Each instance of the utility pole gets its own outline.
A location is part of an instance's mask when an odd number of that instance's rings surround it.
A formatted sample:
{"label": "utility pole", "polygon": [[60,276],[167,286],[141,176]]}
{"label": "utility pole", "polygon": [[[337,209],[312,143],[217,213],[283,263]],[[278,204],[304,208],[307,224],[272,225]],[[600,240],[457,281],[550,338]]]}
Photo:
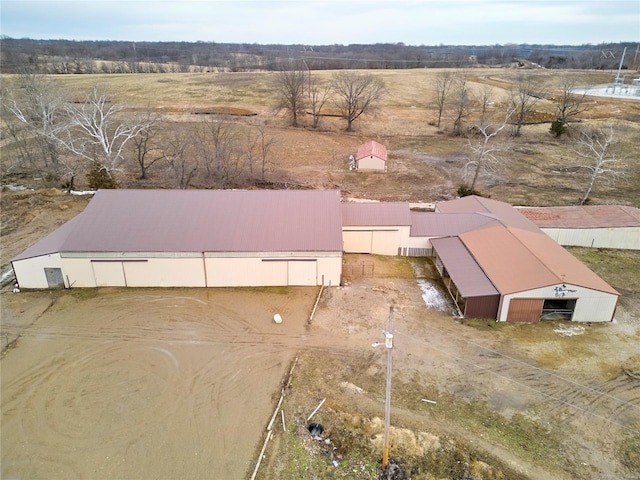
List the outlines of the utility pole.
{"label": "utility pole", "polygon": [[[385,411],[384,444],[382,464],[383,471],[387,469],[389,461],[389,440],[390,418],[391,394],[392,362],[393,338],[393,327],[394,311],[393,306],[390,306],[389,321],[389,327],[388,331],[384,332],[385,336],[385,346],[387,349],[387,365],[386,388]],[[380,343],[374,343],[373,346],[378,346]]]}

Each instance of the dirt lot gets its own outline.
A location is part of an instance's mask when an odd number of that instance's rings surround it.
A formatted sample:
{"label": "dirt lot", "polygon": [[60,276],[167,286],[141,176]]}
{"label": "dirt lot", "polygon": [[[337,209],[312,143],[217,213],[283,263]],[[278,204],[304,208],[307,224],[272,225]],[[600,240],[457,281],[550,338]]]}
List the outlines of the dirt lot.
{"label": "dirt lot", "polygon": [[[285,291],[271,290],[115,290],[3,294],[3,332],[19,330],[20,336],[2,359],[2,478],[243,478],[272,407],[271,398],[295,353],[308,343],[306,320],[315,300],[315,289],[291,288]],[[274,312],[286,319],[281,326],[272,322]]]}
{"label": "dirt lot", "polygon": [[[257,479],[375,478],[380,468],[386,350],[372,347],[387,326],[390,304],[396,309],[390,453],[407,479],[636,479],[640,470],[640,260],[639,253],[577,249],[573,251],[623,294],[614,323],[588,326],[554,322],[532,325],[508,325],[491,322],[461,322],[450,312],[429,262],[395,258],[348,256],[345,262],[375,262],[375,278],[355,278],[348,285],[323,291],[313,322],[307,322],[319,291],[305,288],[241,290],[132,290],[114,289],[11,293],[11,286],[1,292],[2,383],[1,474],[2,478],[249,478],[288,372],[297,357],[280,415]],[[424,89],[431,82],[426,72],[383,72],[390,98],[379,111],[358,121],[355,133],[346,134],[339,119],[322,119],[320,131],[287,128],[283,116],[274,116],[262,92],[267,91],[262,75],[104,76],[120,96],[145,105],[150,98],[163,100],[156,107],[174,121],[194,121],[188,112],[211,104],[235,106],[258,112],[278,139],[268,179],[304,187],[341,189],[344,197],[429,202],[452,197],[461,180],[466,151],[465,140],[452,138],[428,123],[434,116]],[[583,180],[556,172],[571,159],[571,139],[552,140],[544,125],[526,125],[523,137],[513,140],[508,168],[481,182],[481,190],[496,199],[527,205],[554,205],[576,203]],[[49,190],[1,192],[1,269],[6,272],[12,257],[84,209],[89,198]],[[386,144],[390,154],[388,174],[354,174],[346,170],[346,160],[361,142],[374,138]],[[640,103],[597,99],[588,115],[594,119],[616,117],[622,122],[631,154],[639,138]],[[640,176],[635,163],[625,184],[597,185],[593,201],[640,206]],[[474,76],[474,85],[507,86],[510,77],[502,72],[487,71]],[[132,175],[121,179],[126,187],[166,187],[159,168],[144,182]],[[306,431],[308,416],[323,398],[325,402],[314,418],[326,427],[320,442]],[[97,80],[69,75],[60,81],[88,85]],[[276,312],[285,319],[280,326],[271,321]],[[541,101],[540,110],[553,108]]]}
{"label": "dirt lot", "polygon": [[[318,292],[315,288],[250,289],[99,289],[56,292],[2,293],[2,337],[13,338],[2,359],[2,478],[249,478],[292,359],[298,358],[270,444],[257,479],[340,478],[374,478],[379,469],[384,411],[385,350],[370,345],[383,339],[391,304],[395,308],[391,454],[408,478],[629,479],[637,477],[640,410],[640,318],[621,307],[614,323],[589,327],[555,322],[536,325],[498,325],[492,322],[466,324],[454,318],[438,288],[429,262],[384,257],[349,256],[346,262],[375,262],[376,278],[363,278],[323,291],[312,323],[307,322]],[[321,441],[313,440],[306,430],[306,418],[323,398],[327,400],[314,418],[326,427]],[[285,321],[277,326],[271,319],[279,312]]]}

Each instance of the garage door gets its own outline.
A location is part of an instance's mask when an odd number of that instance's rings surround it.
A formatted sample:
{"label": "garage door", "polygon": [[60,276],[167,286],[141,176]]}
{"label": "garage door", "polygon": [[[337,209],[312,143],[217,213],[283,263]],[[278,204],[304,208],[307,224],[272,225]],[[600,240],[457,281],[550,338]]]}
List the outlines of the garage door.
{"label": "garage door", "polygon": [[396,230],[391,230],[389,231],[377,231],[373,232],[371,253],[382,255],[397,255],[399,246],[398,231]]}
{"label": "garage door", "polygon": [[313,286],[317,285],[317,260],[296,260],[294,261],[288,261],[288,284],[294,286]]}
{"label": "garage door", "polygon": [[91,262],[93,269],[96,286],[126,286],[123,266],[121,261],[110,261],[92,260]]}
{"label": "garage door", "polygon": [[344,244],[343,248],[346,253],[371,253],[372,245],[372,236],[373,232],[369,231],[343,231],[343,240]]}
{"label": "garage door", "polygon": [[537,299],[515,298],[510,300],[507,321],[516,322],[539,322],[543,306],[544,299]]}

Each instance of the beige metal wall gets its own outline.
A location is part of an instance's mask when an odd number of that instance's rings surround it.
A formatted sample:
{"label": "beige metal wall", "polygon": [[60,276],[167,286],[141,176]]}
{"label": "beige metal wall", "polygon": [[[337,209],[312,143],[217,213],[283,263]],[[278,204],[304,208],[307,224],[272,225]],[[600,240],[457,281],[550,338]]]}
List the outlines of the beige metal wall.
{"label": "beige metal wall", "polygon": [[298,257],[288,256],[244,257],[215,257],[207,256],[206,260],[207,286],[270,286],[303,285],[310,286],[321,285],[323,281],[325,285],[339,285],[340,281],[342,265],[342,256],[337,252],[331,256],[318,256]]}
{"label": "beige metal wall", "polygon": [[286,252],[267,256],[244,257],[240,254],[230,257],[221,257],[210,254],[165,254],[161,257],[124,254],[118,257],[95,253],[89,258],[79,255],[61,258],[58,254],[15,262],[14,268],[22,288],[49,288],[43,268],[61,268],[66,286],[74,288],[108,286],[149,287],[209,287],[314,285],[339,285],[342,271],[342,252],[311,252],[307,255]]}
{"label": "beige metal wall", "polygon": [[165,258],[142,257],[100,258],[63,258],[64,271],[68,277],[72,287],[122,286],[137,287],[204,287],[204,263],[201,255],[193,254],[191,257]]}
{"label": "beige metal wall", "polygon": [[577,300],[572,320],[579,322],[606,322],[612,320],[617,304],[618,296],[608,293],[594,290],[575,285],[565,284],[568,291],[565,297],[556,297],[556,292],[553,288],[562,284],[560,284],[508,295],[503,297],[499,312],[498,321],[507,321],[511,300],[520,298],[533,299],[552,299],[556,298],[577,299]]}
{"label": "beige metal wall", "polygon": [[542,230],[559,244],[565,246],[580,246],[598,248],[607,248],[640,250],[640,227],[622,227],[620,228],[575,229],[543,228]]}
{"label": "beige metal wall", "polygon": [[[12,264],[15,275],[20,288],[29,289],[48,289],[48,284],[44,269],[47,268],[63,268],[60,254],[54,254],[16,261]],[[63,277],[64,279],[64,270]]]}
{"label": "beige metal wall", "polygon": [[343,250],[347,253],[368,253],[382,255],[398,255],[398,251],[399,247],[406,243],[409,236],[410,226],[360,227],[348,227],[343,227]]}
{"label": "beige metal wall", "polygon": [[357,161],[357,170],[367,170],[386,171],[386,162],[378,157],[373,156],[369,156],[361,159]]}

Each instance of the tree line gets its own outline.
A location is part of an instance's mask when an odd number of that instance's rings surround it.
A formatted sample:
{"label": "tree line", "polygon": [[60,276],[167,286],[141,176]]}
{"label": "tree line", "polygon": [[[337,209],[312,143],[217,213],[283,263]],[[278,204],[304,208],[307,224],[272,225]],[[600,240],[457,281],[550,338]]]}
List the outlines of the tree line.
{"label": "tree line", "polygon": [[[284,60],[304,60],[309,70],[436,68],[467,68],[475,66],[504,66],[519,62],[534,63],[544,68],[611,69],[618,68],[624,46],[632,51],[637,45],[629,43],[571,46],[536,45],[448,46],[419,46],[392,43],[308,46],[299,44],[284,45],[202,42],[149,42],[52,40],[18,39],[3,37],[0,41],[0,61],[3,73],[20,73],[25,71],[58,74],[203,72],[226,71],[277,71]],[[638,68],[632,57],[625,61],[623,68]]]}
{"label": "tree line", "polygon": [[3,137],[7,142],[3,149],[2,175],[6,178],[29,177],[44,185],[63,185],[71,191],[80,176],[85,176],[90,189],[117,188],[120,180],[137,171],[136,177],[141,180],[149,178],[151,171],[161,171],[162,182],[184,189],[196,185],[202,188],[229,188],[265,183],[271,163],[271,149],[277,141],[260,122],[236,124],[228,115],[208,115],[204,121],[189,123],[172,123],[163,121],[152,111],[125,112],[124,105],[113,102],[108,92],[97,85],[80,100],[61,88],[49,77],[37,74],[24,74],[16,88],[10,89],[3,86],[2,99]]}

